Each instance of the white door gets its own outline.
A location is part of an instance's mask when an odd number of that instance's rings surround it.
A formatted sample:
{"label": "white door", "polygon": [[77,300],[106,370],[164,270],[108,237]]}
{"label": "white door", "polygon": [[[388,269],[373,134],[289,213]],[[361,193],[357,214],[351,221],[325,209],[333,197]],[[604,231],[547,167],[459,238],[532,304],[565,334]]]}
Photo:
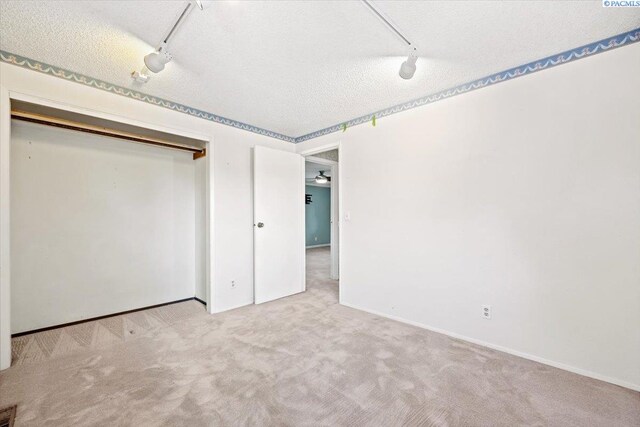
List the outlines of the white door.
{"label": "white door", "polygon": [[256,304],[269,301],[305,291],[304,187],[304,158],[298,154],[260,147],[254,147],[254,299]]}
{"label": "white door", "polygon": [[331,186],[330,190],[331,194],[331,235],[330,246],[331,266],[330,275],[332,280],[339,280],[339,229],[340,225],[339,204],[339,188],[338,165],[331,165]]}

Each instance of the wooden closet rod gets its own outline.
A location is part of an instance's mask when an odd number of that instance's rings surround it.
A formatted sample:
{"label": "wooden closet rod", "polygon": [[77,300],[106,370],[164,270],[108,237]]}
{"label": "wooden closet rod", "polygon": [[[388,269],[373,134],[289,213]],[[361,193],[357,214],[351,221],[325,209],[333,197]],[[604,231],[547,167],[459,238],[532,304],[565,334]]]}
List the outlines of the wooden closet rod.
{"label": "wooden closet rod", "polygon": [[173,143],[169,141],[149,137],[132,133],[68,120],[17,110],[11,110],[11,116],[13,119],[57,127],[95,134],[123,139],[146,144],[179,150],[193,152],[193,160],[206,156],[206,149],[202,148],[182,145]]}

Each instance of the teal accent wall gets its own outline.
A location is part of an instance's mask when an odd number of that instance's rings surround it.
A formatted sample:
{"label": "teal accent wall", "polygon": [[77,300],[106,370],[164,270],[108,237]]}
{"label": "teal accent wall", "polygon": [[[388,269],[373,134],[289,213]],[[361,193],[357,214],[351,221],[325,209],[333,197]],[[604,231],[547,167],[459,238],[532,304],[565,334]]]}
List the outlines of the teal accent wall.
{"label": "teal accent wall", "polygon": [[331,205],[330,188],[326,187],[319,187],[306,185],[305,190],[306,194],[311,194],[312,204],[305,204],[306,234],[306,246],[312,246],[330,243],[330,233],[331,227],[330,223],[331,213]]}

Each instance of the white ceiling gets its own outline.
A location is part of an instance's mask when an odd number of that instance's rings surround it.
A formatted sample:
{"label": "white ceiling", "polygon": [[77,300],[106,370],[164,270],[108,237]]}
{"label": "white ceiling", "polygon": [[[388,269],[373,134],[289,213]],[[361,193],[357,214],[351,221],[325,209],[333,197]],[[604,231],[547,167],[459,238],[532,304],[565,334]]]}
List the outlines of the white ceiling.
{"label": "white ceiling", "polygon": [[156,75],[144,86],[132,83],[130,72],[142,66],[142,58],[160,42],[185,3],[177,1],[0,1],[0,49],[177,102],[246,123],[295,137],[490,74],[640,27],[640,8],[603,8],[601,0],[593,1],[378,1],[374,3],[400,27],[419,48],[418,70],[413,80],[403,81],[397,74],[406,46],[359,1],[218,1],[205,11],[195,10],[179,30],[170,47],[174,59],[161,74]]}

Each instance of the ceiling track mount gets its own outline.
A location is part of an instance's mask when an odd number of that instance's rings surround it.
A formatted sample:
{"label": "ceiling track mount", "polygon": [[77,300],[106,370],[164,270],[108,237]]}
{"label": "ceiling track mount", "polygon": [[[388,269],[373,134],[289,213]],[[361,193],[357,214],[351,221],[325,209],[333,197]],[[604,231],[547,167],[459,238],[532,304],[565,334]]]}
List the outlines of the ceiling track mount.
{"label": "ceiling track mount", "polygon": [[414,46],[412,42],[393,24],[390,21],[385,15],[381,12],[368,0],[362,0],[365,5],[386,24],[387,27],[389,28],[405,42],[409,46]]}

